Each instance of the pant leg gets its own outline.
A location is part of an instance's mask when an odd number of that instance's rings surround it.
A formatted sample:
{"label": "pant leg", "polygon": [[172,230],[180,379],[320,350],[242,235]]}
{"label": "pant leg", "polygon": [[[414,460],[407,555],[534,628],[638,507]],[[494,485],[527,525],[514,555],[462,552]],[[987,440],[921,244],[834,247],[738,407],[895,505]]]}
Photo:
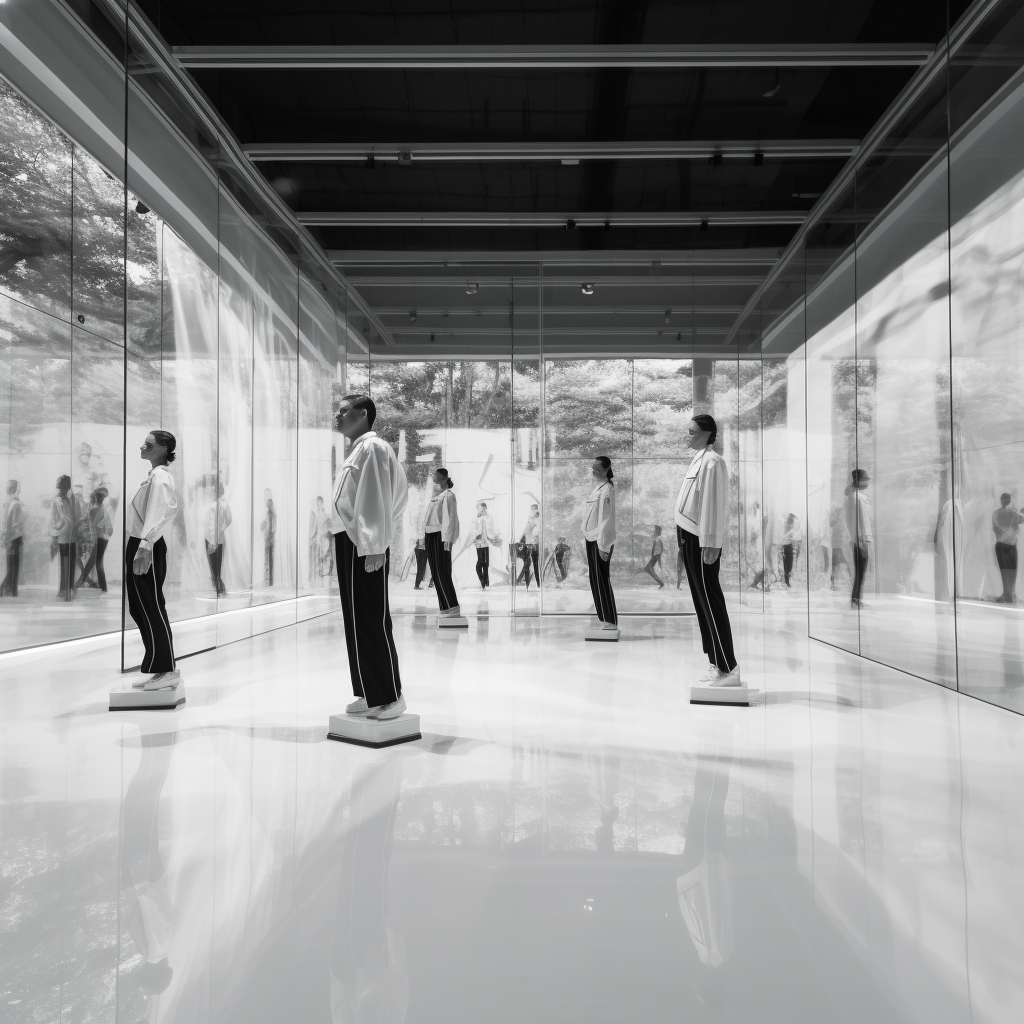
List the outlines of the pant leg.
{"label": "pant leg", "polygon": [[792,572],[794,559],[793,554],[793,547],[791,544],[783,545],[783,557],[784,579],[785,584],[789,586]]}
{"label": "pant leg", "polygon": [[386,552],[382,569],[372,572],[365,571],[366,556],[360,556],[346,533],[342,532],[335,535],[339,582],[353,691],[356,696],[363,696],[370,708],[397,701],[402,692],[399,665],[389,604],[388,583],[390,568],[390,551]]}
{"label": "pant leg", "polygon": [[134,557],[139,547],[139,538],[129,538],[125,556],[125,583],[130,614],[139,628],[146,652],[140,669],[147,674],[174,671],[173,637],[166,610],[163,592],[163,585],[166,575],[166,545],[163,538],[158,539],[152,549],[152,565],[145,575],[136,575],[133,568]]}
{"label": "pant leg", "polygon": [[481,585],[481,587],[485,587],[485,577],[484,560],[488,550],[484,548],[476,548],[476,554],[477,558],[476,567],[476,574]]}
{"label": "pant leg", "polygon": [[601,559],[597,542],[587,540],[586,545],[589,577],[595,609],[600,622],[617,625],[617,611],[610,582],[610,555],[608,561]]}
{"label": "pant leg", "polygon": [[559,581],[564,581],[566,575],[566,571],[564,565],[564,554],[556,552],[555,557],[555,561],[557,572],[557,577]]}
{"label": "pant leg", "polygon": [[716,665],[720,671],[729,672],[736,666],[731,627],[724,595],[721,589],[719,578],[721,554],[712,565],[704,564],[698,537],[678,527],[680,536],[680,545],[684,553],[685,567],[700,626],[704,648],[710,662]]}
{"label": "pant leg", "polygon": [[861,598],[861,592],[863,583],[867,570],[869,558],[869,550],[867,545],[856,543],[853,548],[854,570],[854,576],[852,592],[852,599],[858,603]]}
{"label": "pant leg", "polygon": [[534,577],[539,588],[541,581],[541,576],[539,568],[539,545],[529,545],[529,551],[530,559],[532,563]]}
{"label": "pant leg", "polygon": [[1003,588],[1001,600],[1010,603],[1014,601],[1014,595],[1017,572],[1017,549],[1015,545],[998,542],[995,545],[995,553],[1002,580]]}
{"label": "pant leg", "polygon": [[415,553],[417,566],[415,580],[415,586],[418,587],[422,584],[425,576],[427,564],[427,555],[426,550],[416,548]]}
{"label": "pant leg", "polygon": [[105,575],[104,562],[104,555],[109,541],[105,538],[98,538],[95,553],[95,566],[98,584],[102,592],[107,592],[107,583]]}
{"label": "pant leg", "polygon": [[265,545],[265,563],[267,574],[267,583],[271,588],[274,584],[274,544],[272,540],[271,542]]}
{"label": "pant leg", "polygon": [[74,542],[59,544],[60,576],[59,592],[58,596],[67,601],[73,600],[75,593],[75,571],[77,567],[77,548]]}
{"label": "pant leg", "polygon": [[205,546],[211,578],[215,591],[219,595],[218,572],[216,564],[218,547],[211,545],[207,540]]}
{"label": "pant leg", "polygon": [[426,533],[425,538],[428,560],[438,599],[440,610],[445,611],[458,605],[458,601],[451,575],[451,552],[445,550],[440,532]]}
{"label": "pant leg", "polygon": [[7,596],[17,597],[20,571],[20,558],[23,540],[19,537],[8,543],[6,547],[6,575],[0,590],[0,594]]}
{"label": "pant leg", "polygon": [[483,549],[483,569],[484,577],[483,579],[485,587],[489,587],[490,583],[489,578],[489,569],[490,549],[488,548]]}

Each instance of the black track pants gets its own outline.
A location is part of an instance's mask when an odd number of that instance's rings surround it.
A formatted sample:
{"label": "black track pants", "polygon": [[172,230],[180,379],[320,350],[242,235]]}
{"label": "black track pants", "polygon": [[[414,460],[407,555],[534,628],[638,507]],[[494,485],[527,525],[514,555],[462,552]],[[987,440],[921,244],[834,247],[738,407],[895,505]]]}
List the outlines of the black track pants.
{"label": "black track pants", "polygon": [[145,654],[140,669],[145,673],[156,673],[173,671],[175,667],[172,633],[166,611],[162,587],[166,574],[166,544],[162,537],[157,540],[152,549],[152,564],[146,575],[136,575],[132,564],[140,544],[139,538],[130,537],[125,552],[125,584],[130,615],[138,627],[145,647]]}
{"label": "black track pants", "polygon": [[677,538],[701,633],[703,648],[710,662],[716,665],[720,671],[729,672],[736,666],[729,616],[719,580],[721,556],[711,565],[704,564],[699,537],[677,526]]}
{"label": "black track pants", "polygon": [[600,621],[614,625],[617,625],[617,613],[614,596],[610,581],[610,567],[611,557],[614,551],[614,544],[611,549],[608,561],[601,559],[597,542],[587,540],[586,547],[590,582],[597,615]]}
{"label": "black track pants", "polygon": [[428,560],[440,609],[445,611],[459,604],[452,576],[452,552],[445,549],[441,532],[425,533],[425,543]]}
{"label": "black track pants", "polygon": [[476,573],[483,588],[489,586],[489,548],[477,548],[476,551],[477,556]]}

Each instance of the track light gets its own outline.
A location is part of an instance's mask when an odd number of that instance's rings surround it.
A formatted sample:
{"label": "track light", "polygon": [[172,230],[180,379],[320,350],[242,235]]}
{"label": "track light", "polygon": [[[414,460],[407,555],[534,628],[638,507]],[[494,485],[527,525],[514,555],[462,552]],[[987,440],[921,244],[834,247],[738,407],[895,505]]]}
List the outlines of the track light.
{"label": "track light", "polygon": [[478,283],[467,283],[465,291],[467,295],[471,296],[477,294],[478,288]]}
{"label": "track light", "polygon": [[581,290],[584,295],[594,295],[594,283],[583,283],[581,286]]}
{"label": "track light", "polygon": [[417,319],[417,315],[415,310],[409,312],[409,320],[411,323],[415,323]]}
{"label": "track light", "polygon": [[664,320],[665,324],[669,324],[672,311],[669,309],[665,311]]}

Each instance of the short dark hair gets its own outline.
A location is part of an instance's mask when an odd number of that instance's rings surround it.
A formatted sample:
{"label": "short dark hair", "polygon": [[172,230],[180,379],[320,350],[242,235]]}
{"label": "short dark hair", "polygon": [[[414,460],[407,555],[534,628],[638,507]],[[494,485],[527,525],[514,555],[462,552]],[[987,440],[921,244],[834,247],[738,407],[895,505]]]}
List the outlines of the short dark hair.
{"label": "short dark hair", "polygon": [[167,431],[157,429],[149,431],[160,446],[165,448],[167,453],[166,458],[167,463],[173,462],[175,458],[176,439],[174,435]]}
{"label": "short dark hair", "polygon": [[1012,497],[1010,493],[1004,493],[1000,495],[1000,499],[1003,504],[1008,504]]}
{"label": "short dark hair", "polygon": [[614,476],[611,466],[611,462],[610,458],[604,455],[595,456],[595,461],[599,461],[606,472],[606,478],[610,481],[612,481]]}
{"label": "short dark hair", "polygon": [[72,483],[70,475],[63,474],[58,477],[56,486],[58,490],[63,486],[70,488]]}
{"label": "short dark hair", "polygon": [[709,432],[708,447],[712,446],[716,442],[718,430],[717,424],[713,416],[706,414],[697,414],[691,417],[693,421],[699,426],[702,431]]}
{"label": "short dark hair", "polygon": [[361,409],[366,411],[366,414],[368,427],[372,429],[377,415],[375,403],[369,396],[359,393],[344,395],[341,401],[349,403],[352,409]]}

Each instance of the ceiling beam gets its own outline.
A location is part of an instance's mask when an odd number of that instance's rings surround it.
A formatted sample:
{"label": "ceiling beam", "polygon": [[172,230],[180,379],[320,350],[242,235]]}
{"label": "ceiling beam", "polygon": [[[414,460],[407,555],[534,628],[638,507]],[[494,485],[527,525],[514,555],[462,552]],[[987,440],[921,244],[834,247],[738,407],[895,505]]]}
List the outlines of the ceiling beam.
{"label": "ceiling beam", "polygon": [[296,212],[297,221],[306,226],[329,227],[365,227],[528,228],[635,227],[702,226],[705,222],[710,226],[801,225],[807,214],[802,211],[726,211],[691,212],[661,211],[626,213],[542,213],[530,211],[489,212],[485,211],[427,211],[423,212],[357,211],[331,212]]}
{"label": "ceiling beam", "polygon": [[[646,288],[669,287],[676,289],[715,287],[757,287],[763,279],[763,275],[702,275],[698,277],[671,275],[660,281],[658,277],[634,275],[630,276],[595,276],[592,281],[601,288]],[[469,283],[465,277],[455,278],[448,276],[382,276],[347,276],[346,280],[355,288],[426,288],[430,289],[447,288],[464,291]],[[487,268],[482,268],[484,273],[475,272],[471,280],[477,290],[503,289],[507,291],[509,284],[507,276],[491,277],[487,275]],[[548,277],[543,281],[547,288],[560,286],[578,288],[581,282],[575,278]]]}
{"label": "ceiling beam", "polygon": [[667,69],[694,68],[813,68],[921,66],[932,54],[935,47],[925,44],[719,44],[645,45],[377,46],[174,46],[172,53],[184,67],[196,69],[269,69],[418,70],[515,68],[522,69],[557,69],[636,68]]}
{"label": "ceiling beam", "polygon": [[[327,250],[327,256],[337,266],[357,268],[380,267],[410,267],[459,268],[469,272],[472,280],[484,280],[488,277],[507,277],[506,268],[510,266],[537,271],[539,263],[547,268],[584,266],[598,268],[644,267],[648,270],[650,283],[656,284],[663,272],[667,283],[691,279],[688,268],[731,266],[775,266],[784,248],[765,248],[735,249],[633,250],[610,249],[594,250],[491,250],[454,252],[450,250]],[[558,277],[549,273],[545,275],[545,284],[558,283]]]}
{"label": "ceiling beam", "polygon": [[597,160],[666,160],[722,158],[752,160],[759,154],[765,159],[847,159],[858,150],[859,140],[822,140],[632,142],[628,141],[556,142],[376,144],[370,143],[251,143],[242,147],[252,161],[366,163],[370,157],[375,162],[399,163],[560,161],[564,163]]}

